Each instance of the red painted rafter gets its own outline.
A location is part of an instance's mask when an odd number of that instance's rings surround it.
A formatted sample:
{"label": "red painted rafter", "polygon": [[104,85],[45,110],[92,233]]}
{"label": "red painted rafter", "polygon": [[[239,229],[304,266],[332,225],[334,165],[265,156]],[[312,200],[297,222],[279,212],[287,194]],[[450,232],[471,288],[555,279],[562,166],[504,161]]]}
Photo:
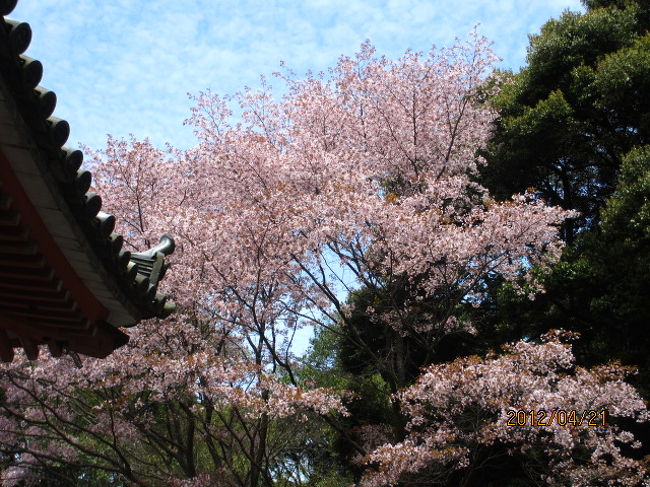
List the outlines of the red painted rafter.
{"label": "red painted rafter", "polygon": [[[37,211],[34,207],[17,177],[14,173],[9,162],[2,151],[0,151],[0,179],[2,183],[2,191],[12,199],[12,208],[20,213],[22,221],[30,230],[30,237],[38,243],[38,251],[43,255],[48,266],[54,269],[56,276],[63,281],[65,289],[69,290],[71,298],[78,303],[85,316],[92,321],[105,320],[108,314],[107,310],[82,281],[64,255],[49,232]],[[26,268],[34,264],[29,262],[28,255],[24,255],[26,261],[22,263]],[[9,265],[12,261],[4,258],[0,255],[0,266],[4,259]]]}

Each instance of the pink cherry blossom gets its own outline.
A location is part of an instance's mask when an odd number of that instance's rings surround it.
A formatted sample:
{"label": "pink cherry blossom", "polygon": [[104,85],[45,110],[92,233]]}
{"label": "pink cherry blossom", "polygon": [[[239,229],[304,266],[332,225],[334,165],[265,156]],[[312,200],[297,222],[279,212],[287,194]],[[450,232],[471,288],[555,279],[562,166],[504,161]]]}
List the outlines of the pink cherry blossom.
{"label": "pink cherry blossom", "polygon": [[[106,149],[89,152],[95,188],[106,199],[104,210],[114,215],[130,249],[142,250],[156,243],[159,234],[170,232],[178,244],[161,287],[179,303],[179,310],[167,320],[150,320],[128,330],[130,343],[103,360],[84,358],[81,369],[68,357],[28,362],[23,356],[0,368],[5,398],[0,405],[0,420],[9,433],[0,437],[0,450],[32,455],[41,464],[58,462],[107,471],[134,485],[211,485],[216,477],[225,485],[258,485],[296,440],[305,417],[330,419],[347,413],[341,392],[301,383],[299,361],[292,351],[296,331],[304,327],[345,325],[353,310],[345,296],[359,286],[387,288],[407,281],[413,294],[403,303],[366,310],[372,321],[386,323],[402,336],[435,346],[444,335],[462,330],[472,332],[472,324],[453,314],[454,304],[482,302],[486,276],[500,275],[524,292],[541,289],[530,270],[557,260],[561,247],[556,228],[570,214],[525,194],[497,204],[472,178],[483,161],[475,155],[489,136],[495,112],[477,96],[477,88],[487,81],[495,59],[484,39],[474,36],[467,43],[425,54],[410,51],[396,61],[377,56],[368,42],[355,57],[342,57],[332,71],[298,80],[289,74],[277,75],[287,92],[277,101],[268,85],[224,98],[208,92],[198,93],[188,123],[194,126],[198,145],[187,151],[154,148],[148,141],[108,139]],[[612,395],[592,407],[607,407],[620,416],[638,416],[641,406],[635,393],[621,381],[605,379],[606,369],[578,370],[569,379],[557,371],[573,364],[570,352],[557,340],[542,345],[515,344],[503,358],[468,359],[427,369],[417,383],[398,396],[411,420],[409,435],[402,443],[380,445],[381,430],[367,428],[369,461],[379,464],[381,473],[368,472],[364,484],[395,483],[403,472],[416,472],[435,463],[464,468],[472,445],[500,441],[520,447],[546,445],[551,437],[560,446],[580,442],[595,452],[589,468],[598,465],[604,451],[614,456],[616,468],[626,475],[638,467],[619,455],[613,442],[631,440],[621,432],[599,433],[581,429],[579,438],[563,429],[499,430],[497,418],[469,433],[460,433],[454,419],[472,405],[498,415],[507,407],[583,407],[600,392]],[[450,288],[457,290],[448,309],[417,323],[407,317],[416,306]],[[596,475],[548,454],[563,476]],[[233,105],[241,111],[240,121],[232,120]],[[38,469],[18,462],[12,468]],[[198,465],[194,453],[200,449],[203,461]],[[521,371],[514,381],[512,367]],[[435,418],[426,411],[435,405]]]}
{"label": "pink cherry blossom", "polygon": [[[570,345],[559,341],[563,335],[551,333],[541,345],[523,341],[504,347],[505,354],[485,358],[473,357],[462,358],[450,363],[430,366],[412,386],[399,393],[397,397],[409,417],[408,434],[404,441],[395,444],[387,443],[375,448],[363,461],[376,466],[368,470],[361,484],[365,487],[395,485],[406,476],[410,479],[441,477],[458,470],[470,473],[482,448],[500,444],[509,454],[537,449],[546,461],[541,470],[537,472],[538,480],[550,485],[592,486],[596,484],[634,486],[649,480],[644,462],[625,457],[620,446],[640,447],[633,435],[610,421],[616,418],[630,418],[642,423],[650,420],[650,414],[645,403],[636,391],[621,380],[632,371],[615,363],[587,369],[575,365]],[[536,413],[523,424],[507,425],[512,411],[545,411],[547,415]],[[578,411],[574,423],[551,418],[553,411]],[[602,425],[602,416],[596,415],[598,421],[580,421],[583,411],[606,411],[606,424]],[[469,431],[465,425],[469,422],[474,425]]]}

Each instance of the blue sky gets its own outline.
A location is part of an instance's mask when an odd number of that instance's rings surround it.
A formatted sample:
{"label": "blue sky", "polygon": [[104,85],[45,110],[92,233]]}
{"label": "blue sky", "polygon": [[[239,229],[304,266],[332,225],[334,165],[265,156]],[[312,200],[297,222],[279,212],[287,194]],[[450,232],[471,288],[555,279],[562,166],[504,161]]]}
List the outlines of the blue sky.
{"label": "blue sky", "polygon": [[70,121],[71,135],[68,145],[77,147],[80,142],[95,148],[103,147],[108,133],[121,137],[131,133],[140,138],[149,137],[159,147],[166,142],[181,148],[193,146],[194,139],[191,129],[182,125],[191,104],[186,94],[209,88],[220,94],[234,93],[244,86],[258,86],[260,73],[268,76],[278,69],[282,60],[296,73],[325,70],[334,64],[340,55],[353,55],[364,40],[370,39],[381,54],[396,58],[408,48],[427,51],[432,45],[450,45],[456,37],[465,37],[478,22],[479,32],[494,41],[494,50],[504,60],[500,66],[516,70],[524,64],[528,33],[536,33],[547,19],[559,16],[564,9],[581,10],[580,0],[270,0],[266,1],[240,0],[21,0],[10,17],[30,23],[33,33],[32,43],[26,54],[40,60],[44,66],[42,85],[56,92],[59,100],[55,115]]}

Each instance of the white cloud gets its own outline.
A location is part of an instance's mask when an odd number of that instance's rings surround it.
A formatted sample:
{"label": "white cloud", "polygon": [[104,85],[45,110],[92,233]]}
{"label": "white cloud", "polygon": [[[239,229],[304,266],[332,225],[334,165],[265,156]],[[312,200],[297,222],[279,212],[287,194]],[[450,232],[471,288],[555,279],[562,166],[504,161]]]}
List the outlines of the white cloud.
{"label": "white cloud", "polygon": [[233,93],[245,85],[257,86],[260,73],[267,75],[278,69],[281,59],[297,73],[325,70],[334,64],[341,54],[352,55],[364,39],[371,38],[380,52],[392,57],[400,55],[405,49],[428,50],[432,44],[447,45],[457,36],[464,37],[478,21],[481,33],[494,40],[496,53],[504,58],[504,65],[516,68],[523,63],[528,34],[552,16],[557,16],[566,8],[579,9],[579,0],[555,0],[543,2],[524,0],[459,0],[452,2],[437,0],[281,0],[263,3],[252,0],[200,0],[143,2],[132,0],[21,0],[12,17],[31,23],[34,34],[32,44],[27,54],[42,61],[45,69],[43,85],[57,92],[60,101],[55,114],[70,121],[72,129],[72,144],[81,141],[92,146],[102,146],[107,132],[123,137],[131,132],[140,137],[149,136],[159,146],[166,141],[185,148],[193,143],[191,129],[182,126],[182,120],[188,116],[190,103],[185,94],[210,87],[219,93]]}

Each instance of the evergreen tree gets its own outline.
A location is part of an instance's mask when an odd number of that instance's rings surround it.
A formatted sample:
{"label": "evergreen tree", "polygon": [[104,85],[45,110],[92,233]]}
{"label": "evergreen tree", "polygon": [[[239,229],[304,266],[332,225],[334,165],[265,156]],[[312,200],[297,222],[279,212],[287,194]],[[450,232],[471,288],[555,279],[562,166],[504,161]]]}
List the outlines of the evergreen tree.
{"label": "evergreen tree", "polygon": [[[589,365],[614,360],[637,367],[640,373],[632,380],[646,398],[650,397],[650,364],[647,353],[650,343],[650,313],[646,302],[650,287],[648,276],[650,220],[648,216],[650,143],[650,5],[644,1],[615,0],[583,0],[587,10],[584,14],[565,12],[560,19],[548,21],[537,36],[531,36],[527,66],[507,81],[499,95],[492,100],[499,113],[496,129],[486,154],[488,163],[482,170],[482,181],[498,198],[532,187],[536,195],[552,204],[579,211],[579,217],[565,225],[564,236],[567,245],[562,260],[543,278],[547,292],[531,302],[518,296],[507,286],[497,287],[478,315],[487,328],[508,339],[536,335],[559,325],[580,332],[583,338],[574,345],[579,363]],[[637,425],[634,430],[646,446],[639,455],[647,454],[648,430]]]}
{"label": "evergreen tree", "polygon": [[500,115],[487,155],[488,163],[482,170],[483,181],[497,197],[504,198],[533,187],[537,195],[551,204],[579,211],[581,216],[566,225],[564,237],[570,243],[581,230],[597,228],[599,212],[614,189],[622,157],[634,147],[650,143],[650,98],[646,95],[650,91],[649,8],[646,1],[586,1],[587,13],[565,12],[559,20],[552,19],[543,26],[540,34],[531,36],[527,66],[512,78],[493,101]]}
{"label": "evergreen tree", "polygon": [[[565,12],[559,20],[551,20],[543,26],[540,35],[531,36],[527,65],[506,84],[493,102],[499,113],[496,129],[487,153],[488,164],[482,169],[482,180],[499,198],[530,187],[546,202],[581,212],[577,218],[566,226],[564,236],[569,245],[553,274],[545,277],[548,293],[532,304],[501,286],[481,316],[494,327],[509,330],[510,335],[539,333],[559,323],[585,334],[579,354],[581,361],[592,363],[615,358],[639,365],[641,360],[630,345],[647,341],[645,312],[640,296],[647,295],[644,278],[634,278],[643,268],[642,212],[634,221],[631,216],[643,211],[644,145],[650,143],[650,59],[650,7],[646,1],[585,0],[586,14]],[[514,320],[533,325],[515,330],[503,325]],[[627,161],[619,183],[623,159]],[[633,231],[630,220],[638,223]]]}

